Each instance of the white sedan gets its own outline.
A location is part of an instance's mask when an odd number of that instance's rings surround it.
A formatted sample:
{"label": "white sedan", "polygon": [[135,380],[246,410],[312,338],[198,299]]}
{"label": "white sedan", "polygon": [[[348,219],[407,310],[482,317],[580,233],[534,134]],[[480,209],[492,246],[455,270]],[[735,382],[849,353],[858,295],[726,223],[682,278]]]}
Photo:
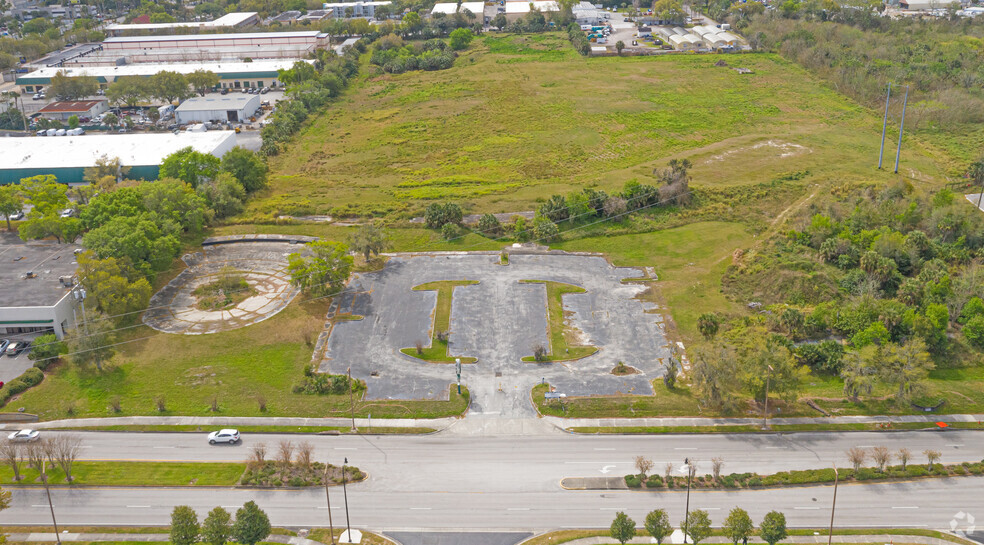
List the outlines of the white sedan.
{"label": "white sedan", "polygon": [[15,442],[28,442],[38,440],[40,436],[40,432],[37,430],[24,429],[16,432],[14,432],[8,435],[8,440]]}
{"label": "white sedan", "polygon": [[219,431],[210,433],[208,436],[208,442],[213,445],[217,443],[227,443],[234,444],[240,442],[240,436],[238,430],[232,429],[223,429]]}

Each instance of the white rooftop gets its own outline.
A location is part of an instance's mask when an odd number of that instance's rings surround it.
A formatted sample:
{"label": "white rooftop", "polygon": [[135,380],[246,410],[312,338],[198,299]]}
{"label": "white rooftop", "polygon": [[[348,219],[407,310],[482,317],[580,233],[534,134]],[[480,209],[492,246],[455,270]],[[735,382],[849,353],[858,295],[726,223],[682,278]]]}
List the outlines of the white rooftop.
{"label": "white rooftop", "polygon": [[[444,2],[435,4],[432,10],[432,14],[437,13],[443,13],[449,15],[456,13],[458,8],[458,4],[454,2]],[[483,13],[485,5],[484,2],[478,1],[480,2],[464,2],[460,5],[462,14],[467,9],[474,14],[479,15]]]}
{"label": "white rooftop", "polygon": [[189,41],[212,40],[242,40],[260,38],[297,38],[301,37],[314,38],[321,34],[319,31],[295,31],[291,32],[269,32],[247,33],[175,35],[157,36],[145,36],[111,37],[102,41],[107,44],[118,43],[140,42],[155,41]]}
{"label": "white rooftop", "polygon": [[393,3],[390,1],[367,1],[365,2],[351,2],[329,3],[324,3],[323,6],[326,10],[328,8],[349,7],[353,7],[358,5],[365,6],[379,6],[390,5]]}
{"label": "white rooftop", "polygon": [[174,133],[32,137],[11,137],[1,139],[4,153],[0,154],[0,169],[84,168],[93,166],[101,156],[119,157],[122,165],[131,166],[159,165],[163,158],[181,149],[190,146],[201,153],[211,153],[231,138],[235,143],[235,133],[231,131],[211,131],[199,133]]}
{"label": "white rooftop", "polygon": [[228,95],[210,95],[203,97],[196,97],[190,98],[181,103],[175,111],[181,112],[197,111],[242,109],[254,100],[258,103],[260,100],[258,95],[237,93],[233,93]]}
{"label": "white rooftop", "polygon": [[[162,71],[169,71],[185,74],[189,74],[197,70],[204,70],[213,72],[217,74],[234,73],[269,72],[285,69],[290,69],[294,64],[303,59],[269,59],[250,62],[206,62],[184,63],[142,63],[119,66],[67,67],[47,67],[18,76],[24,78],[49,78],[62,71],[69,77],[89,76],[98,77],[150,76]],[[315,61],[302,61],[312,63]]]}
{"label": "white rooftop", "polygon": [[156,23],[134,24],[110,24],[106,26],[106,30],[116,31],[139,30],[155,30],[171,28],[205,28],[237,26],[243,23],[252,17],[256,16],[258,12],[234,12],[222,16],[212,21],[192,22]]}
{"label": "white rooftop", "polygon": [[518,0],[514,1],[507,1],[505,4],[505,9],[506,13],[528,13],[530,10],[530,4],[532,4],[534,8],[542,12],[551,12],[560,11],[558,3],[553,0],[535,0],[531,2],[527,1]]}

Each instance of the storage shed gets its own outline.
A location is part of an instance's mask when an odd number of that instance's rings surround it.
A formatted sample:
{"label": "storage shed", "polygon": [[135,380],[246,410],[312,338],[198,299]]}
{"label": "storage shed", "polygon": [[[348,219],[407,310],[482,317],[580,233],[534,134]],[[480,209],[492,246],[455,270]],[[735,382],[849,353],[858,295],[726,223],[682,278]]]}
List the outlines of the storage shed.
{"label": "storage shed", "polygon": [[691,35],[684,36],[678,35],[669,37],[669,43],[676,49],[682,51],[693,51],[699,49],[698,43],[699,39]]}
{"label": "storage shed", "polygon": [[261,102],[260,94],[231,93],[226,95],[210,94],[203,97],[196,97],[183,101],[175,110],[175,119],[178,124],[182,124],[206,122],[245,122],[260,108]]}

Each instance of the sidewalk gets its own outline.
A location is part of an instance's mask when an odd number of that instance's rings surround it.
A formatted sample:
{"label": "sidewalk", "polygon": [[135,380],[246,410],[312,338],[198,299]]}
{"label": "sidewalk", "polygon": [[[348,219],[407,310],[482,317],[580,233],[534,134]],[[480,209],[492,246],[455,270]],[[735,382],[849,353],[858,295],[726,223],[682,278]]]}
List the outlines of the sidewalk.
{"label": "sidewalk", "polygon": [[[763,418],[712,418],[690,417],[638,418],[562,418],[549,416],[542,418],[561,428],[580,427],[667,427],[714,426],[761,425]],[[837,424],[890,423],[983,422],[984,418],[983,414],[961,414],[939,415],[928,414],[927,415],[873,416],[796,417],[786,418],[769,418],[769,425]]]}
{"label": "sidewalk", "polygon": [[[62,542],[113,542],[126,541],[155,543],[162,542],[170,542],[169,534],[110,533],[60,533],[59,537]],[[56,542],[56,533],[13,533],[8,535],[8,541],[15,542]],[[324,545],[320,542],[293,536],[277,534],[271,534],[262,541],[279,543],[290,545]]]}
{"label": "sidewalk", "polygon": [[[86,418],[55,420],[32,423],[0,423],[0,429],[21,429],[25,428],[38,429],[125,426],[180,425],[207,428],[238,426],[285,426],[308,427],[350,427],[352,422],[351,418],[260,417],[208,416],[203,417],[189,416],[132,416],[124,417]],[[430,428],[442,430],[459,419],[450,417],[437,419],[374,419],[356,418],[355,422],[361,432],[371,434],[372,427],[411,428]]]}

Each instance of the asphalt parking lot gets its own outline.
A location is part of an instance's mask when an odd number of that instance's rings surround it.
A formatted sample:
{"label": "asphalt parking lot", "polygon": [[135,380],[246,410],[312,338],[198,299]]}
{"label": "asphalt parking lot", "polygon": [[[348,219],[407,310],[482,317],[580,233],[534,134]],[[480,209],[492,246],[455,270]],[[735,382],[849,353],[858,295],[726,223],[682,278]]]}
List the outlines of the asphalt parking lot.
{"label": "asphalt parking lot", "polygon": [[[612,267],[603,257],[552,254],[548,255],[513,255],[508,266],[498,265],[498,254],[394,256],[381,271],[354,276],[348,292],[335,300],[339,312],[364,316],[363,320],[338,322],[331,332],[320,368],[321,372],[342,373],[351,368],[353,376],[368,381],[368,399],[447,399],[448,385],[454,381],[454,365],[427,363],[400,353],[401,348],[412,347],[418,339],[428,346],[437,292],[412,290],[413,286],[437,280],[479,280],[479,284],[457,287],[451,300],[450,355],[477,357],[478,363],[463,365],[462,380],[472,391],[473,405],[494,402],[488,396],[504,393],[508,399],[495,401],[496,409],[513,414],[527,414],[529,388],[544,379],[566,395],[651,394],[650,380],[663,375],[663,361],[670,355],[660,315],[652,305],[634,298],[644,289],[640,284],[621,283],[622,279],[642,276],[638,269]],[[599,352],[580,360],[547,364],[522,363],[521,358],[532,354],[533,344],[547,344],[546,291],[544,285],[524,284],[519,280],[551,280],[585,287],[586,293],[565,295],[563,302],[570,323],[582,333],[582,342],[599,347]],[[619,360],[640,370],[639,374],[618,377],[609,373]]]}
{"label": "asphalt parking lot", "polygon": [[[33,366],[34,362],[28,358],[30,351],[25,351],[15,357],[11,357],[4,354],[0,355],[0,381],[4,382],[8,382],[16,378],[29,368]],[[0,339],[5,339],[22,341],[32,339],[31,336],[16,335],[14,336],[0,336]]]}

